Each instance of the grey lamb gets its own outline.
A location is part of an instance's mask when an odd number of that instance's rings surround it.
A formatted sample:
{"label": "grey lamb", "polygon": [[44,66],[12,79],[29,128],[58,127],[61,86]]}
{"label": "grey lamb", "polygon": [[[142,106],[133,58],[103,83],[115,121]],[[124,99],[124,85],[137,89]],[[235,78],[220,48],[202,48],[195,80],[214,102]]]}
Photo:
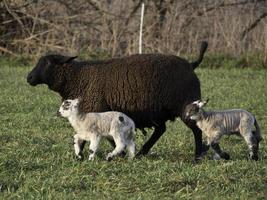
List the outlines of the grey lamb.
{"label": "grey lamb", "polygon": [[[186,109],[186,117],[196,121],[197,125],[204,133],[207,137],[207,142],[212,148],[215,152],[215,157],[219,158],[223,158],[228,160],[231,157],[225,152],[220,149],[219,142],[220,138],[224,135],[237,134],[243,137],[247,144],[249,148],[249,154],[250,158],[254,160],[258,160],[258,155],[259,143],[262,139],[260,129],[255,117],[252,114],[245,110],[240,109],[236,109],[219,111],[204,111],[203,107],[207,104],[208,100],[204,101],[198,100],[188,105]],[[255,125],[256,131],[253,130],[253,125]]]}
{"label": "grey lamb", "polygon": [[134,141],[135,133],[135,125],[132,119],[131,119],[123,113],[117,112],[88,113],[84,113],[79,110],[79,99],[75,99],[73,100],[65,100],[62,104],[59,110],[60,115],[67,118],[77,133],[74,136],[74,146],[75,154],[79,157],[77,158],[82,158],[81,149],[79,144],[83,140],[90,141],[90,149],[89,160],[93,160],[97,151],[101,137],[110,137],[114,140],[116,147],[112,152],[107,155],[106,159],[110,160],[114,157],[122,153],[125,148],[127,148],[129,154],[129,158],[133,158],[135,154],[135,145]]}

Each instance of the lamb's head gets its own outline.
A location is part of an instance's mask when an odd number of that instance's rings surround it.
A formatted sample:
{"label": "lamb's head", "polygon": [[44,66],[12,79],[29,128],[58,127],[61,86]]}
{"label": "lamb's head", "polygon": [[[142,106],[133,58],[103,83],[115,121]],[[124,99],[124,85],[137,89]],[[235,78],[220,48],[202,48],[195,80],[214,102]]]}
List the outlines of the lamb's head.
{"label": "lamb's head", "polygon": [[200,119],[202,115],[203,111],[203,109],[202,108],[208,103],[209,99],[208,99],[205,101],[199,100],[195,101],[192,103],[188,105],[187,104],[186,111],[186,115],[185,113],[186,119],[196,120],[196,121]]}
{"label": "lamb's head", "polygon": [[30,85],[35,86],[39,84],[46,84],[49,86],[50,82],[53,81],[54,81],[53,78],[54,69],[58,66],[62,65],[71,61],[77,57],[70,57],[59,55],[48,55],[40,58],[37,64],[28,75],[27,77],[27,81]]}
{"label": "lamb's head", "polygon": [[76,115],[78,113],[79,99],[75,99],[73,100],[67,99],[69,100],[64,100],[59,109],[58,114],[62,116],[63,117],[67,118],[73,115]]}

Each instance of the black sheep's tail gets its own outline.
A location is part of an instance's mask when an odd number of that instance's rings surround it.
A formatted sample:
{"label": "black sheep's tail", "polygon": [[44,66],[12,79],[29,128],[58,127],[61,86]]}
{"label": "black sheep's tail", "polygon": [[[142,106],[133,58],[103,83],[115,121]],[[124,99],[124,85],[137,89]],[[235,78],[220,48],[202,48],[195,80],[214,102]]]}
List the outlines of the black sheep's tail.
{"label": "black sheep's tail", "polygon": [[194,62],[190,63],[190,64],[192,67],[194,69],[199,66],[199,65],[202,61],[204,54],[208,46],[208,43],[206,41],[202,41],[200,49],[200,51],[198,59]]}

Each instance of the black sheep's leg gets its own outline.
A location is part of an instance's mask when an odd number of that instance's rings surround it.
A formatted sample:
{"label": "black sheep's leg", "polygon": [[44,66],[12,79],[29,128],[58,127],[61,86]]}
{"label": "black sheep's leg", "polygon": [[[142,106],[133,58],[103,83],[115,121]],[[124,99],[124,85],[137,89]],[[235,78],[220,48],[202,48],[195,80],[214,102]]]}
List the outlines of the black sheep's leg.
{"label": "black sheep's leg", "polygon": [[202,132],[197,126],[195,122],[189,121],[191,122],[185,121],[184,122],[192,131],[194,135],[195,145],[195,159],[196,161],[201,159],[203,154],[207,152],[206,151],[210,150],[209,149],[209,145],[203,144],[202,141]]}
{"label": "black sheep's leg", "polygon": [[196,154],[196,159],[198,159],[198,157],[203,155],[204,154],[209,150],[210,146],[211,145],[205,144],[207,143],[202,142],[202,131],[196,126],[197,127],[193,129],[194,136],[195,140],[196,148],[195,156]]}
{"label": "black sheep's leg", "polygon": [[195,160],[197,160],[201,159],[202,153],[203,152],[202,145],[202,131],[197,127],[193,127],[192,130],[194,135],[195,143]]}
{"label": "black sheep's leg", "polygon": [[153,133],[149,139],[143,146],[139,152],[138,151],[137,156],[139,156],[146,155],[153,146],[165,131],[166,130],[166,126],[165,123],[163,123],[157,126],[155,126],[155,129]]}

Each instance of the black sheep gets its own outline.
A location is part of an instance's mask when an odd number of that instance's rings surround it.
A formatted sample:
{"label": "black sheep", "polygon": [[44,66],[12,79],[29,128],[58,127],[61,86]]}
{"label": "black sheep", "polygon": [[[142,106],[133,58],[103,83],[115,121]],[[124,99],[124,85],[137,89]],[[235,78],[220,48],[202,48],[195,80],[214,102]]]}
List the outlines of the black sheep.
{"label": "black sheep", "polygon": [[34,69],[30,72],[27,78],[28,83],[33,86],[40,84],[47,84],[50,89],[60,94],[63,100],[68,99],[72,99],[80,97],[84,100],[81,103],[81,109],[85,112],[102,112],[112,110],[122,112],[132,118],[136,124],[136,128],[143,129],[146,127],[154,127],[154,132],[150,138],[141,149],[138,154],[141,155],[147,154],[151,148],[165,131],[166,128],[165,123],[169,120],[173,121],[176,117],[180,117],[189,128],[193,131],[195,140],[196,148],[195,154],[196,158],[200,157],[202,150],[202,134],[194,122],[188,121],[183,117],[184,107],[188,104],[201,98],[200,84],[199,80],[193,70],[201,63],[207,47],[207,42],[202,42],[199,57],[197,61],[190,63],[184,59],[172,55],[150,54],[140,54],[100,61],[92,61],[78,62],[73,60],[77,57],[67,57],[60,55],[48,55],[40,58],[38,63]]}

